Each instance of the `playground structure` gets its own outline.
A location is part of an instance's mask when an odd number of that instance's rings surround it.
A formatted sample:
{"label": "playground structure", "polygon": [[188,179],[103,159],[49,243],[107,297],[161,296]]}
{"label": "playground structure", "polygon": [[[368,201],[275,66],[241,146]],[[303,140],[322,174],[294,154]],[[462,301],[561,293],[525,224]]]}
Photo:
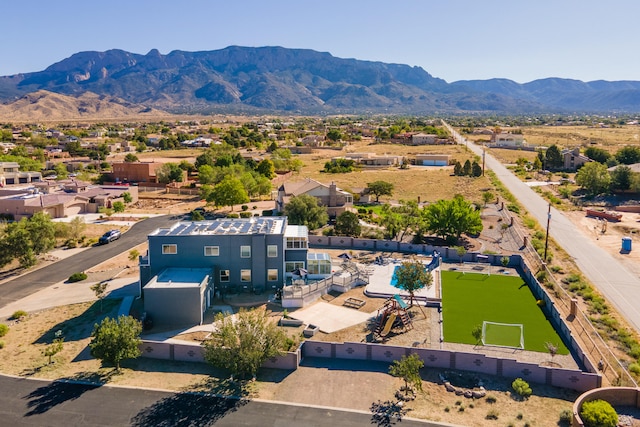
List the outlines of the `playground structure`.
{"label": "playground structure", "polygon": [[431,272],[437,268],[441,265],[442,260],[441,256],[439,252],[434,250],[432,254],[432,258],[429,264],[428,264],[424,267],[428,270],[427,271]]}
{"label": "playground structure", "polygon": [[407,304],[399,295],[395,295],[386,300],[382,307],[379,309],[376,317],[377,323],[374,333],[374,336],[385,337],[389,334],[395,323],[399,321],[403,327],[403,332],[413,328],[412,321],[408,311],[409,306]]}

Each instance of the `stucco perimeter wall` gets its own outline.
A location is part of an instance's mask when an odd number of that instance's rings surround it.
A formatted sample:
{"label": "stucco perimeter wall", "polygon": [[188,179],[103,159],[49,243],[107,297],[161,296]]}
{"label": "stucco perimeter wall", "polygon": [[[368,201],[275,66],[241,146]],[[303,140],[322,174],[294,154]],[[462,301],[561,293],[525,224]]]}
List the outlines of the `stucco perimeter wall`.
{"label": "stucco perimeter wall", "polygon": [[599,386],[601,382],[601,375],[577,371],[536,365],[509,359],[500,359],[479,354],[417,348],[392,346],[381,344],[357,343],[337,343],[306,340],[302,344],[302,357],[311,357],[378,361],[391,363],[415,352],[424,362],[425,367],[460,370],[498,376],[513,379],[520,377],[529,382],[550,385],[582,391],[590,390]]}
{"label": "stucco perimeter wall", "polygon": [[573,406],[573,416],[572,427],[582,427],[585,425],[579,415],[583,403],[590,401],[599,399],[607,401],[613,406],[630,406],[640,408],[640,388],[618,387],[606,387],[589,391],[578,397]]}
{"label": "stucco perimeter wall", "polygon": [[[454,260],[459,263],[460,259],[456,250],[448,247],[440,247],[423,244],[415,244],[386,240],[364,239],[360,239],[341,236],[321,236],[309,235],[309,245],[318,248],[342,248],[352,250],[361,250],[387,252],[397,252],[423,254],[431,255],[434,251],[438,251],[445,260]],[[501,265],[502,255],[489,254],[483,262],[495,265]],[[478,262],[478,257],[479,253],[472,252],[465,254],[462,258],[462,262]],[[516,255],[510,257],[510,267],[515,267],[520,265],[520,257]]]}
{"label": "stucco perimeter wall", "polygon": [[[201,345],[196,343],[192,344],[187,342],[181,343],[173,343],[143,340],[139,348],[142,353],[142,357],[168,360],[205,363],[204,349]],[[288,352],[280,356],[267,360],[261,367],[291,370],[297,369],[299,365],[301,356],[301,350],[299,349],[294,352]]]}

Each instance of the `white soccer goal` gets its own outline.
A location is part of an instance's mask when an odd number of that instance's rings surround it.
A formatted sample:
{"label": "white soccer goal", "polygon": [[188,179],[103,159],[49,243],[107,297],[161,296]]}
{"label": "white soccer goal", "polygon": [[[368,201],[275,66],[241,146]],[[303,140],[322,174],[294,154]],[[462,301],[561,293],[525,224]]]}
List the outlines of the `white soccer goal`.
{"label": "white soccer goal", "polygon": [[483,321],[482,330],[482,336],[481,340],[483,345],[510,348],[524,349],[524,329],[522,324],[512,324],[484,321]]}

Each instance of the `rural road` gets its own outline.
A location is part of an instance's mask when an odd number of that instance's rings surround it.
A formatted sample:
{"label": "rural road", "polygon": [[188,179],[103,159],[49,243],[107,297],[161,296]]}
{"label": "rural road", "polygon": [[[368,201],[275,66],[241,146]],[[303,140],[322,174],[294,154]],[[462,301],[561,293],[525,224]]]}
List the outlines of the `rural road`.
{"label": "rural road", "polygon": [[159,227],[167,227],[178,220],[173,217],[167,216],[151,217],[137,223],[119,239],[106,245],[96,246],[43,268],[32,271],[0,285],[0,307],[21,299],[46,287],[65,280],[73,273],[83,271],[124,252],[146,241],[148,234]]}
{"label": "rural road", "polygon": [[[241,401],[198,394],[176,393],[130,388],[91,385],[63,382],[55,382],[0,376],[0,389],[2,393],[2,405],[0,409],[0,424],[9,426],[48,426],[52,427],[93,426],[194,426],[202,427],[211,425],[224,426],[288,427],[293,426],[328,427],[341,426],[350,427],[371,425],[386,426],[394,425],[396,420],[390,423],[376,422],[370,413],[346,411],[334,408],[309,407],[262,401]],[[400,425],[408,427],[427,427],[450,426],[446,424],[419,421],[403,418]]]}
{"label": "rural road", "polygon": [[[640,277],[634,274],[607,252],[587,237],[561,212],[552,207],[549,229],[549,235],[574,259],[577,266],[584,275],[605,297],[628,322],[634,327],[636,331],[640,332]],[[493,171],[506,188],[513,194],[526,209],[542,226],[546,227],[549,203],[512,173],[489,153],[485,155],[485,166]],[[444,123],[459,144],[465,145],[477,155],[483,156],[483,148],[470,141],[466,140],[450,126]]]}

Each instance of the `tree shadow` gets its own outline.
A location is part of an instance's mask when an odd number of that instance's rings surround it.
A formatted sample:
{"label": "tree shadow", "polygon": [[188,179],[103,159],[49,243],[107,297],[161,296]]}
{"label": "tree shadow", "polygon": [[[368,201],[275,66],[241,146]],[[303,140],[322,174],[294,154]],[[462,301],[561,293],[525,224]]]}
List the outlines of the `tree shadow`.
{"label": "tree shadow", "polygon": [[45,413],[54,407],[68,401],[77,399],[86,392],[98,388],[100,385],[85,384],[81,384],[73,382],[57,381],[41,387],[33,391],[22,399],[28,399],[27,406],[30,410],[26,413],[26,417]]}
{"label": "tree shadow", "polygon": [[236,398],[220,397],[207,394],[185,392],[175,394],[156,402],[152,405],[143,409],[130,420],[130,425],[139,427],[146,426],[162,427],[177,426],[191,426],[196,427],[212,425],[230,413],[237,411],[239,407],[244,406],[249,400]]}
{"label": "tree shadow", "polygon": [[100,323],[104,318],[109,316],[114,317],[120,304],[120,299],[109,299],[104,301],[103,311],[99,300],[95,302],[81,314],[73,318],[62,321],[51,327],[32,343],[35,344],[50,344],[57,337],[56,333],[61,333],[61,337],[67,342],[81,340],[90,337],[96,323]]}
{"label": "tree shadow", "polygon": [[381,427],[387,427],[395,425],[398,422],[402,422],[402,417],[406,415],[408,410],[396,402],[388,401],[383,402],[379,400],[377,402],[372,403],[370,410],[372,414],[371,420],[371,424]]}

